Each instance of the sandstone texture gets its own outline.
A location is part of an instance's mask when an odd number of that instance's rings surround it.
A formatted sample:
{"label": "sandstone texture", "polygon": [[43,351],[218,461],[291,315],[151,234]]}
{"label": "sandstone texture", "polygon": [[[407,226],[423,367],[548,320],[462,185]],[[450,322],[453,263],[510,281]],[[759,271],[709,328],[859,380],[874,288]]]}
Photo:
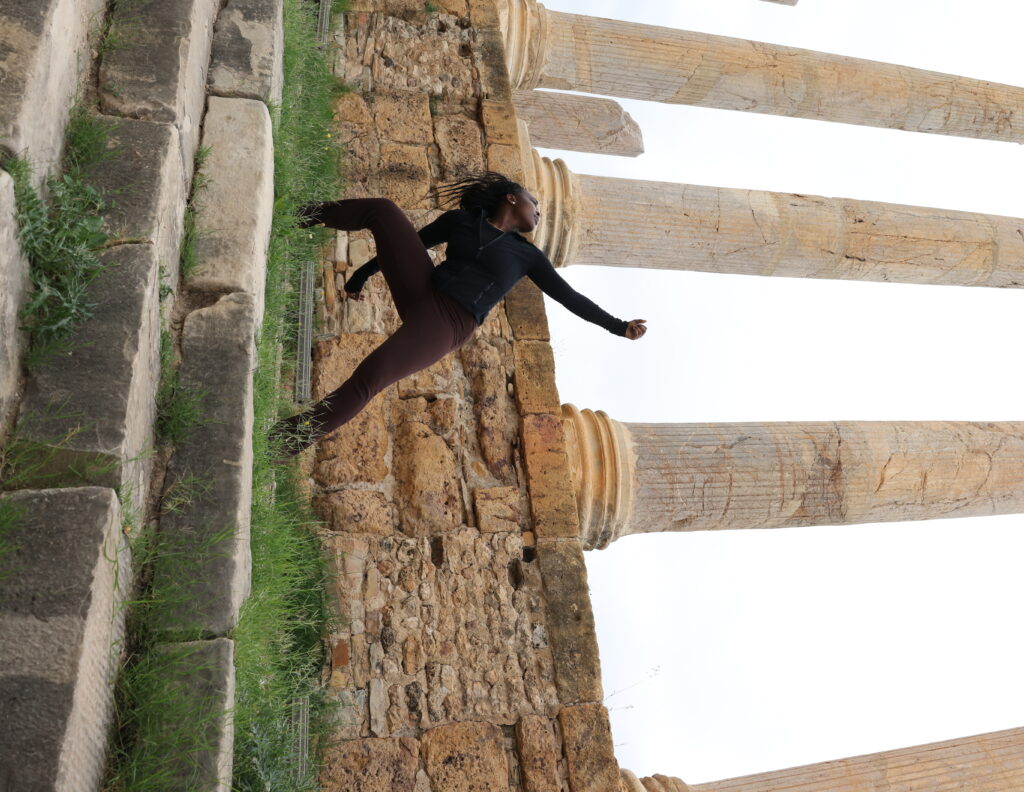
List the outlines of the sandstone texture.
{"label": "sandstone texture", "polygon": [[326,752],[325,765],[321,780],[327,789],[355,792],[414,792],[418,763],[418,741],[408,738],[388,738],[348,741],[329,747]]}
{"label": "sandstone texture", "polygon": [[563,708],[559,714],[559,722],[562,728],[569,781],[573,792],[601,792],[615,788],[619,778],[619,770],[614,754],[607,711],[598,702]]}
{"label": "sandstone texture", "polygon": [[9,789],[96,789],[100,781],[112,706],[111,688],[117,669],[117,647],[122,635],[124,584],[128,577],[127,552],[121,530],[121,513],[115,493],[110,489],[88,487],[25,491],[0,496],[0,507],[11,521],[3,540],[12,548],[0,558],[0,682],[4,714],[0,721],[0,763]]}
{"label": "sandstone texture", "polygon": [[559,792],[560,788],[558,769],[559,751],[548,719],[538,716],[524,716],[516,726],[516,738],[524,792]]}
{"label": "sandstone texture", "polygon": [[209,92],[214,96],[255,99],[271,105],[280,105],[283,79],[283,0],[229,0],[216,19],[208,78]]}
{"label": "sandstone texture", "polygon": [[491,723],[479,722],[464,722],[437,727],[425,733],[421,742],[425,767],[434,792],[463,792],[468,789],[477,792],[505,792],[508,788],[508,770],[501,730]]}
{"label": "sandstone texture", "polygon": [[0,170],[0,444],[5,439],[13,423],[22,385],[21,361],[26,342],[24,334],[18,329],[20,324],[19,313],[28,285],[28,263],[20,249],[17,237],[18,229],[16,224],[13,179],[5,172]]}

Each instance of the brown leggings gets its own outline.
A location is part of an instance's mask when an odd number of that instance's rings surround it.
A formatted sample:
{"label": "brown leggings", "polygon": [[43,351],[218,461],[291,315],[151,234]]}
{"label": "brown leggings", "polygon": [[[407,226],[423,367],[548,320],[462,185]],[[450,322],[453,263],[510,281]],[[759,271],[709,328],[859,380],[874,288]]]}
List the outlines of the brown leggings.
{"label": "brown leggings", "polygon": [[344,200],[307,206],[302,210],[305,227],[320,222],[331,228],[349,231],[369,229],[375,239],[378,261],[402,323],[394,333],[365,358],[342,385],[302,413],[279,423],[273,431],[294,454],[347,422],[361,411],[374,395],[396,381],[426,368],[465,343],[478,326],[473,316],[450,297],[435,290],[431,283],[433,264],[414,228],[401,209],[388,199],[369,198]]}

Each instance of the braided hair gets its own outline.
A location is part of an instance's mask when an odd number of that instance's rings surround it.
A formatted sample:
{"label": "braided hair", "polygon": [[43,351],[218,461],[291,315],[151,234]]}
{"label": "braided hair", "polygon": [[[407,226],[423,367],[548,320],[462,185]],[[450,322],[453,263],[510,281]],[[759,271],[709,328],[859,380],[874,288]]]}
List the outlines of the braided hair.
{"label": "braided hair", "polygon": [[455,203],[463,210],[483,210],[487,218],[492,216],[498,211],[507,194],[515,194],[525,190],[521,185],[496,172],[486,171],[437,187],[433,191],[440,205]]}

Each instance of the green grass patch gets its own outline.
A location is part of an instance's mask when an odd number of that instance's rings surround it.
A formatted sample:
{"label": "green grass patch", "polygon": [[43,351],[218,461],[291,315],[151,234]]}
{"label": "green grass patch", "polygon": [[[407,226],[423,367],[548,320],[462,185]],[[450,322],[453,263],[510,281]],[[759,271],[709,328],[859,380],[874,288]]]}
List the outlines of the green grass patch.
{"label": "green grass patch", "polygon": [[206,395],[204,391],[182,384],[180,380],[180,371],[175,362],[173,340],[168,330],[162,330],[160,340],[161,373],[156,396],[157,413],[156,428],[158,441],[163,445],[176,446],[182,443],[197,429],[209,423],[205,416],[203,404]]}
{"label": "green grass patch", "polygon": [[200,237],[200,232],[197,226],[196,217],[198,196],[205,190],[209,182],[208,176],[202,171],[203,166],[208,158],[210,151],[209,147],[201,146],[196,152],[194,174],[190,194],[187,200],[183,218],[183,231],[180,256],[181,278],[184,280],[194,273],[198,265],[197,243]]}

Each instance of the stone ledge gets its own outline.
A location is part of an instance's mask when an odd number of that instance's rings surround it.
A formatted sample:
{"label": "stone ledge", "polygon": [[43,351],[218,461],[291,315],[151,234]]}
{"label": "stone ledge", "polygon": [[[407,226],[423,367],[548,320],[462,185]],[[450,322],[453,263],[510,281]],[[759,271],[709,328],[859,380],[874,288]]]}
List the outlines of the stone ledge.
{"label": "stone ledge", "polygon": [[518,341],[513,344],[514,360],[514,376],[516,400],[521,414],[542,413],[558,414],[560,410],[560,401],[555,384],[553,352],[549,343],[532,341]]}
{"label": "stone ledge", "polygon": [[210,69],[208,77],[209,93],[216,96],[253,99],[277,106],[281,103],[283,76],[283,0],[229,0],[215,22]]}
{"label": "stone ledge", "polygon": [[560,420],[552,414],[522,415],[520,432],[530,497],[530,505],[536,530],[541,538],[575,538],[579,536],[580,526],[566,451],[564,431]]}
{"label": "stone ledge", "polygon": [[[249,593],[251,561],[249,539],[252,487],[253,369],[255,365],[255,311],[252,295],[237,293],[223,297],[212,306],[193,311],[185,320],[182,341],[183,359],[179,372],[180,387],[201,396],[200,414],[207,421],[178,446],[169,464],[166,488],[177,486],[196,489],[190,482],[198,481],[201,488],[187,504],[161,518],[160,535],[165,551],[157,560],[154,583],[161,605],[156,620],[161,629],[176,634],[211,636],[224,634],[236,625],[240,606]],[[188,575],[182,574],[183,562],[188,561]]]}
{"label": "stone ledge", "polygon": [[605,792],[616,789],[620,779],[619,769],[615,758],[608,712],[599,702],[568,707],[561,710],[558,717],[562,730],[564,750],[571,792]]}
{"label": "stone ledge", "polygon": [[29,285],[28,272],[28,262],[22,254],[17,240],[18,230],[15,211],[13,180],[9,174],[0,169],[0,444],[4,441],[12,425],[23,385],[21,369],[21,361],[26,342],[25,334],[18,329],[20,323],[18,314]]}
{"label": "stone ledge", "polygon": [[117,498],[111,489],[89,488],[20,491],[0,497],[5,509],[14,509],[16,519],[3,538],[14,548],[0,558],[0,698],[5,703],[0,725],[0,763],[8,789],[97,789],[103,769],[111,708],[111,688],[117,668],[116,648],[123,632],[122,586],[128,579],[128,555],[121,531],[121,515]]}
{"label": "stone ledge", "polygon": [[18,427],[19,439],[44,446],[39,453],[47,456],[32,479],[50,486],[94,484],[118,489],[138,513],[143,507],[147,493],[159,370],[159,268],[153,246],[125,245],[107,252],[102,258],[106,268],[88,288],[89,299],[95,304],[94,314],[75,332],[74,345],[68,352],[56,353],[31,371]]}

